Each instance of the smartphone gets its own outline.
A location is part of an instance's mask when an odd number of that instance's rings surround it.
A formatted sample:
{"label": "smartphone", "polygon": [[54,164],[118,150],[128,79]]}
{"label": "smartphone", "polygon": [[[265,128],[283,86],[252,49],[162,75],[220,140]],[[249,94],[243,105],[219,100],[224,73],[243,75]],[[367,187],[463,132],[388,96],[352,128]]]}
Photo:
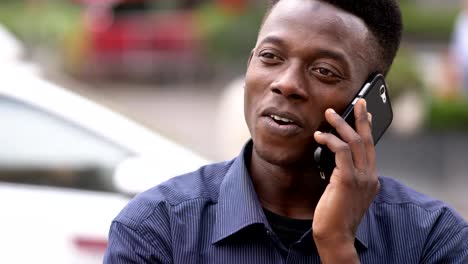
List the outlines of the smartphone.
{"label": "smartphone", "polygon": [[[364,98],[366,101],[367,109],[372,115],[372,133],[374,144],[375,146],[379,140],[390,125],[393,119],[393,113],[391,105],[386,82],[382,74],[376,74],[371,77],[363,86],[350,103],[342,115],[343,119],[351,126],[355,129],[354,107],[359,98]],[[314,151],[314,158],[320,173],[320,177],[324,180],[328,182],[331,175],[335,167],[335,155],[325,146],[321,145]],[[334,129],[329,132],[339,136]]]}

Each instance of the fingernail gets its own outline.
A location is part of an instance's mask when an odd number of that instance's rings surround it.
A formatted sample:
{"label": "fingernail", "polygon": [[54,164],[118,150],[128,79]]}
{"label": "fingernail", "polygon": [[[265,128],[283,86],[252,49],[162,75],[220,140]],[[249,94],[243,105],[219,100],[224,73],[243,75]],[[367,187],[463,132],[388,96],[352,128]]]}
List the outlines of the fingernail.
{"label": "fingernail", "polygon": [[336,113],[334,109],[330,108],[328,108],[327,111],[331,113]]}
{"label": "fingernail", "polygon": [[323,133],[320,131],[315,131],[314,135],[317,136],[319,136]]}

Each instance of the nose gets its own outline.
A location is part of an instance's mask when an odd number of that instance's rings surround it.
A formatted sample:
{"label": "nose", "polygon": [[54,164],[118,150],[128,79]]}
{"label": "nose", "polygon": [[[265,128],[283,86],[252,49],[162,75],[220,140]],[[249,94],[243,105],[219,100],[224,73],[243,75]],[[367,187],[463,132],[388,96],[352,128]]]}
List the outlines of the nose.
{"label": "nose", "polygon": [[307,100],[309,97],[306,87],[306,83],[304,74],[300,66],[291,65],[279,74],[276,79],[271,86],[271,91],[274,93],[285,96],[285,97],[297,100]]}

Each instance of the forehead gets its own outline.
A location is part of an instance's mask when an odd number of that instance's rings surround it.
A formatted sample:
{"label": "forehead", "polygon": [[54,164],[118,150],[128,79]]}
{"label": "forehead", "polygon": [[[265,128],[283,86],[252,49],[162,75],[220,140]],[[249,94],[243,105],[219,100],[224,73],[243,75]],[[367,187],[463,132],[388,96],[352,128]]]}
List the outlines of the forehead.
{"label": "forehead", "polygon": [[258,44],[266,37],[273,36],[292,41],[294,45],[300,46],[302,45],[306,46],[321,45],[325,47],[341,49],[345,52],[351,53],[356,56],[364,58],[368,56],[365,51],[369,49],[368,45],[370,32],[365,24],[360,18],[335,7],[327,3],[315,0],[282,0],[275,5],[268,16],[265,20],[259,34]]}

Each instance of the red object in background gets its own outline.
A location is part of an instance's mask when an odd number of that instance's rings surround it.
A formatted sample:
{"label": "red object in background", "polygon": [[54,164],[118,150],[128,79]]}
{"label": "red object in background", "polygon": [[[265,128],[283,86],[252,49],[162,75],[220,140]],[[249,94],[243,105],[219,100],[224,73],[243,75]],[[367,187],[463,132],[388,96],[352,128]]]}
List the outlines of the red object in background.
{"label": "red object in background", "polygon": [[73,243],[76,248],[82,251],[90,252],[95,253],[101,253],[105,251],[107,247],[108,243],[107,239],[103,238],[91,237],[82,236],[78,236],[74,238],[73,239]]}
{"label": "red object in background", "polygon": [[[144,14],[138,15],[130,15],[123,17],[113,17],[111,23],[105,17],[93,19],[94,23],[102,23],[97,25],[90,25],[91,50],[95,53],[104,53],[120,52],[122,53],[134,51],[182,52],[194,52],[198,45],[198,40],[195,31],[193,17],[191,13],[187,12],[177,12],[171,13],[154,15],[144,18]],[[109,24],[107,27],[101,24]]]}
{"label": "red object in background", "polygon": [[168,52],[173,51],[177,52],[181,51],[186,52],[196,48],[198,40],[195,31],[195,24],[191,10],[162,10],[152,9],[148,1],[136,0],[125,0],[111,5],[99,6],[96,11],[90,10],[88,21],[89,35],[91,39],[91,48],[94,53],[109,52],[151,51]]}
{"label": "red object in background", "polygon": [[108,77],[112,76],[133,77],[142,77],[147,76],[152,77],[156,74],[167,75],[185,75],[184,70],[189,75],[197,70],[203,69],[207,63],[203,59],[199,26],[195,18],[195,8],[205,1],[199,0],[160,0],[156,1],[146,0],[79,0],[89,4],[85,9],[82,40],[85,40],[82,51],[82,55],[77,55],[79,62],[70,68],[72,72],[81,77]]}

